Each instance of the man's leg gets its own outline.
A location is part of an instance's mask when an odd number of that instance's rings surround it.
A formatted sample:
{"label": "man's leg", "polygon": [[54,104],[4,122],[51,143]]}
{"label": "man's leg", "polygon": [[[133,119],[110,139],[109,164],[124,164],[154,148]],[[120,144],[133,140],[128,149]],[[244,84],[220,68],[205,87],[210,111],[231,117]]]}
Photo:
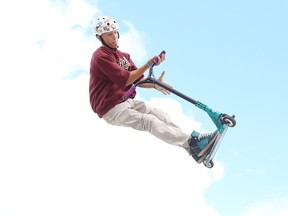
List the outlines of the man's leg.
{"label": "man's leg", "polygon": [[135,100],[136,101],[129,99],[122,103],[117,105],[113,108],[106,114],[103,117],[108,123],[121,126],[130,127],[142,131],[147,131],[156,137],[162,140],[167,143],[185,148],[189,148],[188,140],[191,136],[185,133],[176,125],[171,121],[168,115],[164,112],[158,109],[147,106],[144,102]]}

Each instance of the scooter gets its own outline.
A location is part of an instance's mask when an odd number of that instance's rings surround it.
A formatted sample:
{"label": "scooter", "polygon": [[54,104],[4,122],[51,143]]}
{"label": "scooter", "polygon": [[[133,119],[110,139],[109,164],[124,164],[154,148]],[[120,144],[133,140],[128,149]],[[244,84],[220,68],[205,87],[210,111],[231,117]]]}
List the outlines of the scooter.
{"label": "scooter", "polygon": [[[158,64],[158,60],[155,58],[152,65],[149,69],[149,73],[146,79],[138,82],[132,85],[128,91],[123,95],[123,100],[127,100],[138,85],[146,83],[151,83],[159,86],[178,96],[187,101],[193,104],[200,109],[204,110],[209,116],[217,128],[218,132],[215,140],[213,144],[208,151],[209,152],[202,161],[197,160],[194,156],[193,158],[199,163],[203,162],[204,166],[211,169],[214,165],[213,159],[222,141],[225,134],[229,127],[234,127],[236,124],[235,115],[230,116],[230,115],[212,110],[210,107],[205,104],[193,99],[182,93],[174,89],[167,86],[160,82],[155,78],[153,70],[154,66]],[[160,57],[167,52],[163,51],[159,55]]]}

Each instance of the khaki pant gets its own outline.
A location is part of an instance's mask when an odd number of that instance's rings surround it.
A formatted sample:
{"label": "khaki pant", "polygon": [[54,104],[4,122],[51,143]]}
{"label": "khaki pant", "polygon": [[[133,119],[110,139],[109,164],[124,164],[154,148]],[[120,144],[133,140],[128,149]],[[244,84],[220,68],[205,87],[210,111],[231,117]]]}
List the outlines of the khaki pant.
{"label": "khaki pant", "polygon": [[147,131],[156,137],[170,144],[182,147],[186,149],[188,148],[188,140],[190,135],[185,133],[176,125],[171,121],[166,113],[161,110],[156,108],[150,107],[143,102],[136,100],[129,99],[117,105],[107,112],[103,117],[106,122],[112,125],[122,126],[129,127],[142,131]]}

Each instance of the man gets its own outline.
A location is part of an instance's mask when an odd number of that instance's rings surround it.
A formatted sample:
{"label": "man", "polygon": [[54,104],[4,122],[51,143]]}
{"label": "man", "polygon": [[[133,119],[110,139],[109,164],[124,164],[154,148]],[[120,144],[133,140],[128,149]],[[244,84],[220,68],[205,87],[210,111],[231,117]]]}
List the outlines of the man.
{"label": "man", "polygon": [[[119,24],[114,18],[106,16],[102,16],[97,18],[93,26],[93,30],[96,38],[100,40],[102,44],[93,54],[90,66],[90,84],[89,89],[91,106],[94,112],[98,114],[99,118],[103,118],[108,124],[120,126],[129,127],[142,131],[146,131],[167,143],[181,147],[188,151],[199,164],[205,157],[214,140],[216,133],[203,134],[193,131],[191,135],[185,133],[176,125],[170,120],[168,115],[161,110],[149,106],[142,101],[135,100],[136,90],[131,94],[127,100],[123,100],[123,96],[130,88],[132,84],[144,79],[144,73],[152,64],[154,59],[157,58],[159,66],[165,59],[165,54],[151,58],[145,64],[140,67],[136,66],[128,53],[123,52],[118,49],[119,31]],[[144,88],[154,88],[164,94],[169,94],[169,91],[150,83],[138,85]],[[162,80],[166,72],[162,72],[161,76],[156,80],[170,86]]]}

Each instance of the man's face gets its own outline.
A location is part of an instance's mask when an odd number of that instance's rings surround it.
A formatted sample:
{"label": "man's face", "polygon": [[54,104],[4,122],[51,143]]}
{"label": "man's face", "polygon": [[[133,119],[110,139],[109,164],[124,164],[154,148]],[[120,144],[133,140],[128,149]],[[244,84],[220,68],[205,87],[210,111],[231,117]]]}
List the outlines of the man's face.
{"label": "man's face", "polygon": [[112,48],[118,48],[118,32],[116,31],[111,31],[113,32],[109,32],[102,34],[102,38],[107,45]]}

